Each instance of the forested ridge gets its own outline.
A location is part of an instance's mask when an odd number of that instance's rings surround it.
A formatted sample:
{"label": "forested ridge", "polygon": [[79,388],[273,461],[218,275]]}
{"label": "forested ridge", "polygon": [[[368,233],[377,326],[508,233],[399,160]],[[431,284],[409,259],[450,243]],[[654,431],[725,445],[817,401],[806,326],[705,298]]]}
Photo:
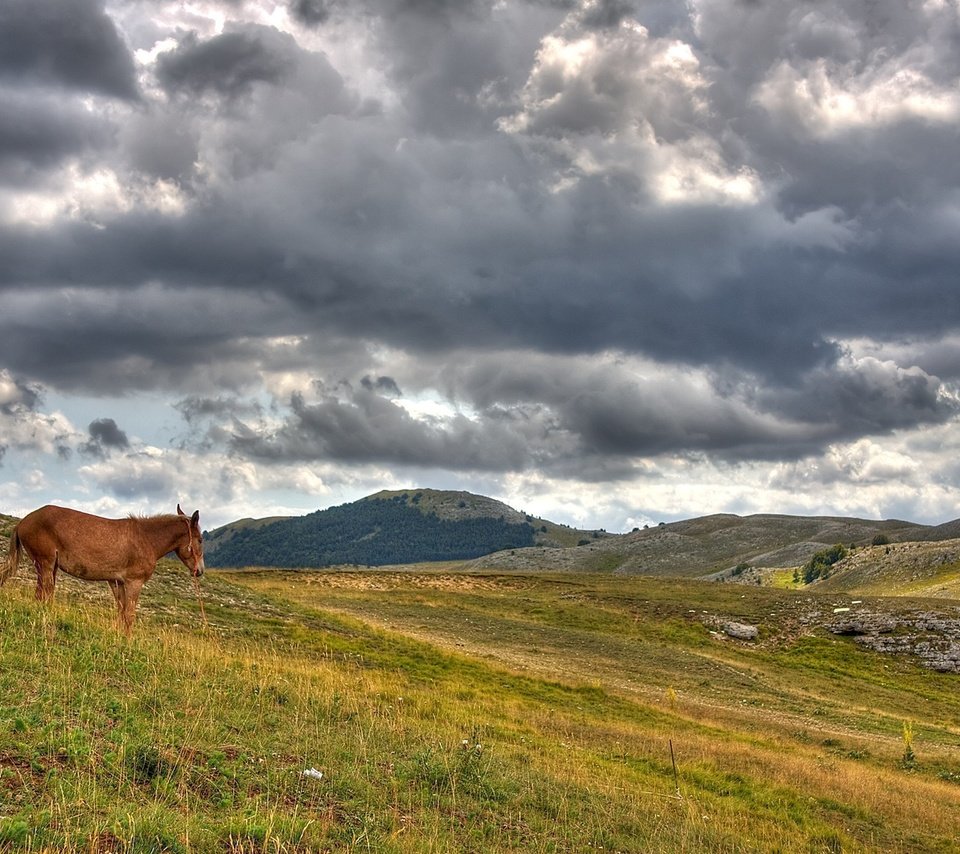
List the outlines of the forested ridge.
{"label": "forested ridge", "polygon": [[509,523],[502,517],[479,517],[454,520],[442,519],[432,512],[424,512],[408,505],[406,495],[387,499],[368,499],[237,531],[221,544],[214,533],[205,535],[208,546],[206,563],[211,566],[230,567],[245,566],[318,567],[351,564],[374,566],[444,560],[470,559],[503,549],[534,545],[534,527],[527,523]]}

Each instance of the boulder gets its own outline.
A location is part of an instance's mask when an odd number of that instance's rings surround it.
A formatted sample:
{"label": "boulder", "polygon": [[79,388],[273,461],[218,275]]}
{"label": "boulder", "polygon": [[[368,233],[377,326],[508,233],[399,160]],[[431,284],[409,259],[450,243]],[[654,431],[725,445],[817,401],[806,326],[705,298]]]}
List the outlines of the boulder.
{"label": "boulder", "polygon": [[724,623],[723,628],[724,633],[733,638],[741,640],[755,640],[758,636],[759,631],[757,627],[752,625],[732,621]]}

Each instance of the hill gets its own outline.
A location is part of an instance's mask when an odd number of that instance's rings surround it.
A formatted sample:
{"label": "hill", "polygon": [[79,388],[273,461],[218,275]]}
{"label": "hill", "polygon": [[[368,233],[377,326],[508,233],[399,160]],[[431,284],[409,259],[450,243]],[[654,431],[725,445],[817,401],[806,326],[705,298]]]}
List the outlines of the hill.
{"label": "hill", "polygon": [[779,514],[716,514],[647,528],[620,535],[571,528],[522,512],[494,499],[465,492],[421,489],[398,491],[382,491],[361,500],[300,517],[239,521],[204,535],[209,566],[317,567],[349,564],[376,566],[468,559],[475,570],[596,572],[679,577],[731,578],[747,566],[757,569],[791,568],[805,563],[813,554],[837,544],[868,546],[878,537],[891,542],[939,541],[958,536],[960,520],[933,527],[900,520],[870,520],[841,517],[804,517]]}
{"label": "hill", "polygon": [[204,534],[206,563],[210,566],[227,567],[260,566],[313,568],[346,564],[372,566],[469,559],[503,549],[516,549],[541,544],[559,547],[606,535],[601,532],[583,532],[526,514],[493,499],[464,492],[419,489],[400,491],[383,491],[360,500],[298,517],[259,520],[245,519]]}
{"label": "hill", "polygon": [[402,497],[363,500],[298,517],[231,530],[229,540],[214,532],[204,539],[213,547],[206,551],[208,566],[232,566],[319,567],[348,564],[369,566],[472,558],[498,549],[522,547],[534,543],[533,528],[529,523],[511,523],[500,517],[476,517],[453,521],[410,507]]}
{"label": "hill", "polygon": [[917,540],[930,541],[940,541],[954,539],[960,539],[960,519],[956,519],[937,526],[928,527],[921,535],[916,537]]}
{"label": "hill", "polygon": [[856,551],[834,565],[830,577],[816,583],[816,589],[826,592],[842,592],[851,595],[908,596],[960,599],[960,539],[950,539],[938,542],[916,541],[869,547]]}
{"label": "hill", "polygon": [[892,541],[911,539],[929,529],[925,526],[897,520],[877,521],[838,517],[802,517],[772,514],[760,514],[743,517],[731,514],[717,514],[658,526],[614,537],[599,539],[572,549],[528,549],[485,556],[473,562],[473,568],[494,568],[530,571],[554,570],[693,577],[729,575],[742,563],[757,567],[792,567],[804,563],[816,552],[837,543],[869,544],[880,533]]}

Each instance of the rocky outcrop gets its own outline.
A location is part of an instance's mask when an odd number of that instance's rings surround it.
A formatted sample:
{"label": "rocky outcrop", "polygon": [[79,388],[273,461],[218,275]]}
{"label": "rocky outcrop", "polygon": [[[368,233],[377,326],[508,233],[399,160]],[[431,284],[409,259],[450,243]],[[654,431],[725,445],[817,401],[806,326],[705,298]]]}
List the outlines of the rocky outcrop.
{"label": "rocky outcrop", "polygon": [[839,614],[827,620],[825,626],[834,634],[852,636],[856,643],[877,652],[918,656],[923,665],[939,672],[960,673],[960,617],[951,617],[929,612],[920,612],[901,614],[879,613],[865,608]]}

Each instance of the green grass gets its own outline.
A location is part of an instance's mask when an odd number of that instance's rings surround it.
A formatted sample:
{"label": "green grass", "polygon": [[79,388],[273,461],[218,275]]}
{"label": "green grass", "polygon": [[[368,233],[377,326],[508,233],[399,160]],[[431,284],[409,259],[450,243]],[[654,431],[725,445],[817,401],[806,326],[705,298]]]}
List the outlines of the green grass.
{"label": "green grass", "polygon": [[[203,582],[206,628],[185,572],[167,563],[143,591],[141,619],[129,643],[115,635],[107,589],[66,583],[50,609],[32,603],[25,579],[0,591],[0,851],[458,852],[715,851],[955,851],[960,815],[960,709],[956,679],[861,650],[847,640],[799,630],[791,621],[814,600],[805,594],[723,585],[601,577],[468,575],[453,573],[208,573]],[[758,644],[741,644],[710,633],[709,616],[746,620],[762,626]],[[914,762],[904,764],[903,721],[912,724]],[[311,767],[323,773],[322,779],[302,776]]]}

